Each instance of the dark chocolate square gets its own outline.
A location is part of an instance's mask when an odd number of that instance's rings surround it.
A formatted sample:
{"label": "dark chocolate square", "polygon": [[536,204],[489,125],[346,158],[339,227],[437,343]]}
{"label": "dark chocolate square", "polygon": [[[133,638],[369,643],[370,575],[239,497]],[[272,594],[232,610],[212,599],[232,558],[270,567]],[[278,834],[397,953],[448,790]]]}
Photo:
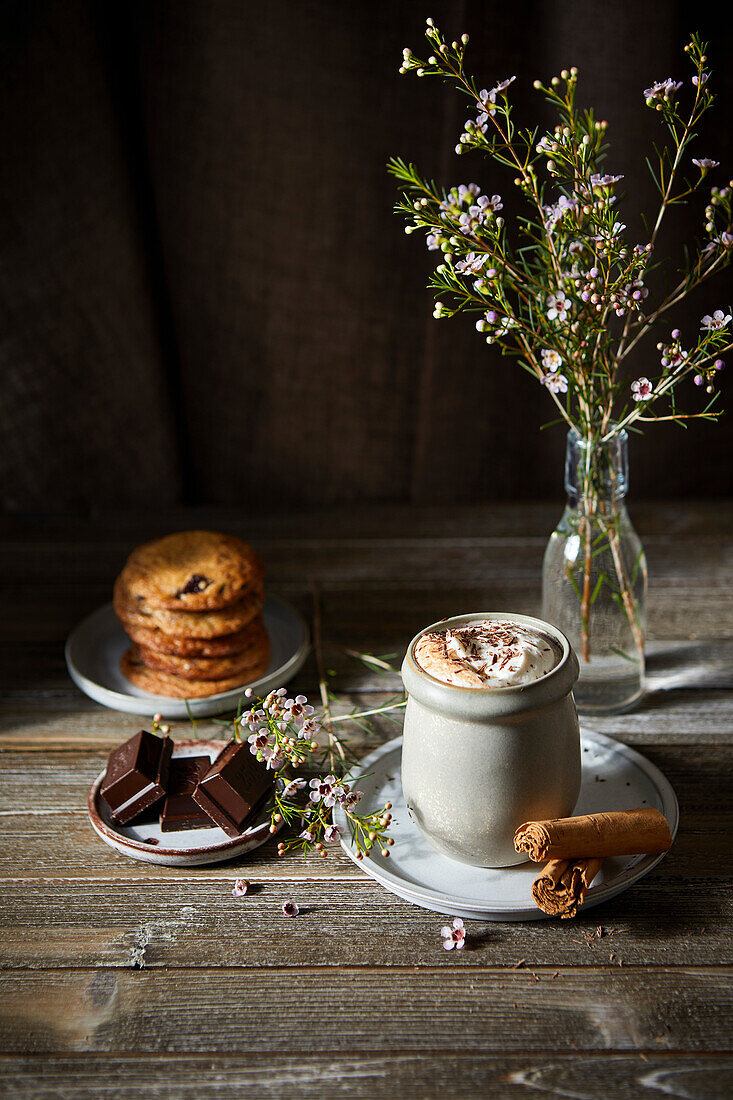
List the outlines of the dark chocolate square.
{"label": "dark chocolate square", "polygon": [[274,781],[272,774],[251,754],[249,744],[230,740],[199,783],[194,794],[194,799],[231,838],[239,836],[244,830],[246,824],[273,789]]}
{"label": "dark chocolate square", "polygon": [[109,754],[107,769],[100,793],[109,807],[113,819],[122,824],[131,821],[165,794],[173,746],[172,740],[167,737],[161,738],[147,731],[142,730]]}
{"label": "dark chocolate square", "polygon": [[160,814],[160,825],[162,833],[190,829],[211,827],[214,823],[208,814],[194,801],[193,794],[200,779],[205,775],[211,764],[210,756],[200,756],[178,757],[171,761],[168,789]]}

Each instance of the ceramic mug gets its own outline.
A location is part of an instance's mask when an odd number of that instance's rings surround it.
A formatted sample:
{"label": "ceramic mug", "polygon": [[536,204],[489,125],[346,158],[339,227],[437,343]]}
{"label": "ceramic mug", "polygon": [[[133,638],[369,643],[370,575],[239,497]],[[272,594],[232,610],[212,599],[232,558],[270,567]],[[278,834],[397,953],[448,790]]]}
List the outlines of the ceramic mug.
{"label": "ceramic mug", "polygon": [[[578,720],[572,690],[579,674],[578,661],[567,639],[557,628],[539,619],[510,613],[480,613],[452,617],[423,629],[410,643],[401,669],[407,695],[402,752],[402,787],[410,815],[434,846],[452,858],[477,866],[504,867],[522,863],[526,857],[516,854],[513,844],[514,831],[526,821],[571,815],[578,797],[581,783],[581,759]],[[481,689],[452,686],[429,675],[415,660],[414,647],[424,633],[459,627],[476,620],[510,620],[551,637],[561,649],[560,659],[552,670],[540,679],[523,686]]]}

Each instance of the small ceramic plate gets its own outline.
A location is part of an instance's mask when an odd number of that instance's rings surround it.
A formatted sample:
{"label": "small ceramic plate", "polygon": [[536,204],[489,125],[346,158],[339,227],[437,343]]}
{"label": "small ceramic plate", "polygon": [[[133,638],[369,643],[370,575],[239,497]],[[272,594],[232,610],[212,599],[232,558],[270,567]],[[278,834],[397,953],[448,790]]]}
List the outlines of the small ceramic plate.
{"label": "small ceramic plate", "polygon": [[[153,695],[134,686],[124,677],[119,667],[120,659],[130,643],[110,603],[98,609],[81,622],[68,638],[65,649],[67,666],[72,679],[83,692],[96,701],[112,709],[146,717],[159,713],[166,719],[187,718],[186,700]],[[270,639],[271,655],[269,667],[263,677],[222,693],[189,701],[190,713],[195,717],[205,717],[235,710],[243,689],[249,687],[262,696],[272,689],[284,685],[303,665],[309,650],[308,628],[300,615],[288,602],[267,594],[263,611],[264,622]]]}
{"label": "small ceramic plate", "polygon": [[[190,867],[221,862],[244,854],[258,847],[271,837],[269,815],[264,807],[248,829],[238,837],[230,838],[219,826],[162,833],[159,824],[160,802],[145,812],[140,820],[122,826],[112,820],[109,809],[99,791],[106,772],[102,772],[94,781],[88,795],[88,811],[92,827],[104,842],[119,852],[136,860],[179,867]],[[213,760],[225,745],[223,740],[177,742],[174,746],[173,758],[207,755]]]}
{"label": "small ceramic plate", "polygon": [[[531,885],[541,866],[532,862],[505,869],[483,869],[453,860],[433,848],[408,815],[400,780],[402,737],[398,738],[374,751],[361,763],[361,776],[354,781],[364,796],[360,804],[360,812],[378,810],[387,800],[392,802],[394,845],[387,860],[377,853],[358,862],[358,866],[390,891],[415,904],[447,915],[477,919],[511,921],[543,919],[546,915],[536,907],[531,896]],[[679,810],[675,793],[662,773],[639,753],[606,736],[586,730],[581,732],[583,770],[581,791],[575,814],[628,809],[645,805],[659,809],[668,820],[673,839],[678,826]],[[663,854],[606,859],[581,908],[587,909],[613,898],[647,874],[662,860]],[[342,847],[356,863],[356,851],[345,814],[336,807],[333,820],[342,827]]]}

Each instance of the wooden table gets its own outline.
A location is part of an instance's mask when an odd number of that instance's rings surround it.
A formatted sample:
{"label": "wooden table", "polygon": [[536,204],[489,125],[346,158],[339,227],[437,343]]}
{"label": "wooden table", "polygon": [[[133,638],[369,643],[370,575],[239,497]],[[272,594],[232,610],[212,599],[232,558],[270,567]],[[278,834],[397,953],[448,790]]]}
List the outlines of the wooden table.
{"label": "wooden table", "polygon": [[[731,857],[733,737],[733,518],[730,505],[636,507],[632,510],[649,558],[650,694],[632,715],[586,723],[637,747],[663,770],[679,793],[681,826],[673,851],[651,875],[621,897],[571,922],[469,923],[468,949],[448,954],[441,947],[442,916],[414,907],[385,892],[336,851],[326,858],[276,857],[271,843],[243,862],[181,872],[130,861],[100,843],[86,819],[86,791],[111,748],[139,728],[139,720],[104,709],[77,692],[65,673],[62,643],[73,624],[109,597],[113,577],[133,544],[168,530],[208,524],[240,533],[257,546],[268,565],[269,585],[310,615],[313,582],[321,601],[326,664],[336,672],[332,686],[351,700],[377,702],[394,685],[367,673],[344,649],[398,654],[417,628],[446,614],[480,607],[538,613],[540,557],[558,507],[479,508],[426,511],[394,509],[264,519],[206,512],[108,520],[19,519],[3,521],[1,794],[2,960],[0,1094],[15,1097],[311,1097],[553,1096],[593,1098],[663,1096],[720,1099],[733,1095]],[[257,889],[240,901],[230,894],[235,876],[245,873]],[[293,686],[313,695],[316,676],[312,660]],[[301,906],[297,919],[283,918],[280,905],[288,897]],[[386,724],[368,744],[394,734]]]}

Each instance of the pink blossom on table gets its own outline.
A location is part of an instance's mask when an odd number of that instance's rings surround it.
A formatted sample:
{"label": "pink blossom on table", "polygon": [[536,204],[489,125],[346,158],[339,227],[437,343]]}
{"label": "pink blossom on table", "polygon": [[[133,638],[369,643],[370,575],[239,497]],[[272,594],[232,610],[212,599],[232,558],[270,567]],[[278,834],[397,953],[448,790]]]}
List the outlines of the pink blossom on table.
{"label": "pink blossom on table", "polygon": [[542,377],[541,382],[552,394],[566,393],[568,389],[568,380],[564,374],[552,373],[548,373]]}
{"label": "pink blossom on table", "polygon": [[701,322],[701,329],[711,331],[717,331],[727,326],[733,319],[730,313],[726,315],[722,309],[716,309],[712,315],[704,315]]}
{"label": "pink blossom on table", "polygon": [[701,169],[704,174],[711,169],[719,166],[719,162],[709,158],[693,158],[691,162]]}
{"label": "pink blossom on table", "polygon": [[651,395],[653,391],[653,386],[649,379],[645,377],[641,377],[630,384],[631,388],[633,400],[637,402],[647,400]]}
{"label": "pink blossom on table", "polygon": [[546,300],[547,308],[547,315],[548,319],[553,320],[565,321],[569,312],[571,303],[563,291],[559,290],[554,294],[549,295]]}
{"label": "pink blossom on table", "polygon": [[299,913],[299,908],[297,904],[289,898],[282,905],[282,911],[285,916],[292,917],[296,917]]}
{"label": "pink blossom on table", "polygon": [[315,834],[308,829],[305,829],[299,833],[299,837],[309,842],[313,842],[315,839]]}
{"label": "pink blossom on table", "polygon": [[544,370],[550,373],[556,372],[563,363],[563,359],[555,349],[542,349],[542,363]]}
{"label": "pink blossom on table", "polygon": [[357,791],[349,791],[343,799],[341,804],[346,811],[351,810],[360,801],[363,796],[363,792]]}
{"label": "pink blossom on table", "polygon": [[335,824],[331,824],[326,829],[324,833],[324,840],[329,843],[339,841],[342,834],[342,830],[341,827]]}
{"label": "pink blossom on table", "polygon": [[448,951],[455,949],[463,949],[465,942],[465,938],[466,934],[463,920],[460,918],[453,918],[452,926],[446,925],[441,928],[441,934],[443,938],[443,948]]}
{"label": "pink blossom on table", "polygon": [[239,878],[235,880],[234,888],[232,890],[232,895],[235,897],[242,897],[247,894],[249,887],[249,881]]}

